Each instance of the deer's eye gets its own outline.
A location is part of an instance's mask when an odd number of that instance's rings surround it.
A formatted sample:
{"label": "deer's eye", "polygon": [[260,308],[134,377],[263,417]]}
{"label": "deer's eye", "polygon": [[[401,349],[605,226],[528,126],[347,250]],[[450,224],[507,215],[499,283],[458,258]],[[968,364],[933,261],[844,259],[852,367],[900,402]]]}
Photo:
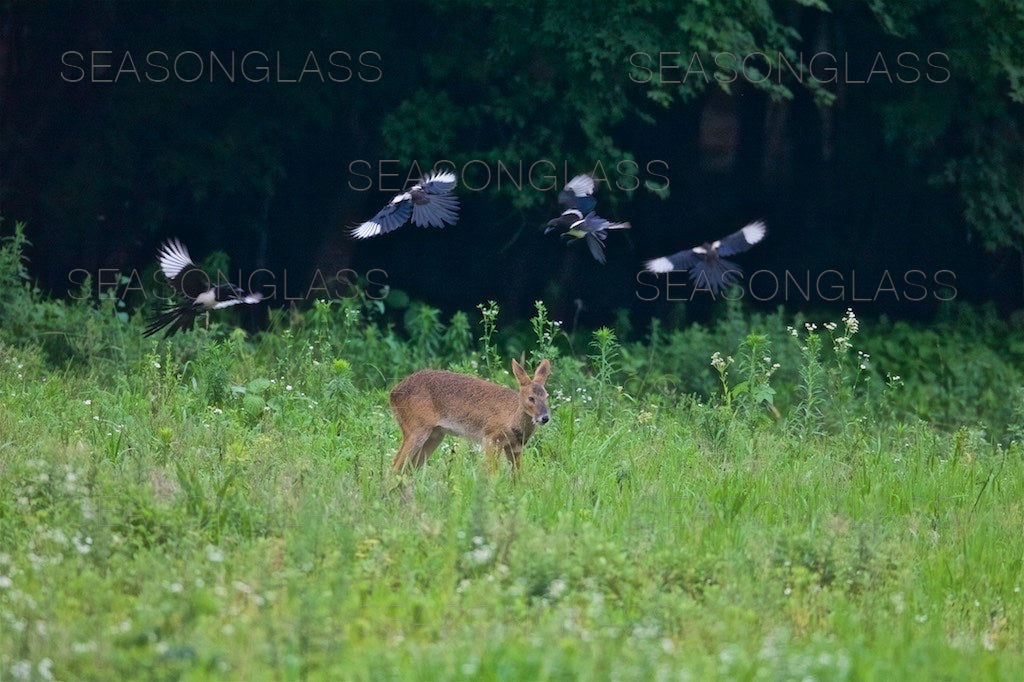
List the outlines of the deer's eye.
{"label": "deer's eye", "polygon": [[534,403],[535,402],[535,398],[532,396],[531,395],[528,399],[528,400],[530,403]]}

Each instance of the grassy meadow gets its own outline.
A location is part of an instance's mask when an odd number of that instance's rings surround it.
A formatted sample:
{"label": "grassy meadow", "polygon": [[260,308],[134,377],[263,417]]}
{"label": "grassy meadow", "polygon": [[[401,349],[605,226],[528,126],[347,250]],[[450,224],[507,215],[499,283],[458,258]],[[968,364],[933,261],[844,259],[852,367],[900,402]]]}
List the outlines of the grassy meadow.
{"label": "grassy meadow", "polygon": [[[539,306],[530,327],[504,329],[496,304],[446,318],[425,305],[391,308],[371,300],[319,302],[308,311],[274,311],[270,330],[250,337],[223,318],[167,341],[141,338],[142,320],[124,315],[115,300],[73,304],[49,299],[24,281],[17,236],[0,251],[0,281],[9,293],[0,309],[0,680],[1013,680],[1024,670],[1024,477],[1021,454],[1024,373],[1017,322],[1000,322],[989,312],[959,306],[928,330],[848,314],[821,320],[724,308],[716,325],[566,332]],[[492,476],[476,446],[449,437],[423,469],[396,476],[389,469],[400,435],[388,409],[387,392],[403,375],[427,365],[470,372],[511,386],[509,358],[552,359],[550,423],[537,429],[515,480],[505,464]]]}

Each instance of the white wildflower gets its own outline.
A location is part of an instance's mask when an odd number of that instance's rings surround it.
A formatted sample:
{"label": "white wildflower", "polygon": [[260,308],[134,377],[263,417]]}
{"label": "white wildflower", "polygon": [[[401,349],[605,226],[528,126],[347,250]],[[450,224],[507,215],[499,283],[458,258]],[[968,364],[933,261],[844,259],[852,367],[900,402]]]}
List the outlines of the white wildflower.
{"label": "white wildflower", "polygon": [[84,555],[91,551],[93,541],[92,538],[87,536],[83,539],[80,535],[76,535],[72,538],[72,542],[79,553]]}
{"label": "white wildflower", "polygon": [[494,555],[493,549],[488,544],[475,549],[468,553],[471,561],[477,565],[482,565],[488,563]]}
{"label": "white wildflower", "polygon": [[728,366],[732,364],[733,360],[732,356],[727,356],[723,359],[720,352],[716,351],[711,358],[711,365],[720,373],[724,371]]}
{"label": "white wildflower", "polygon": [[31,669],[31,662],[22,660],[24,661],[18,661],[10,665],[10,671],[12,678],[19,680],[26,680],[30,679],[32,670]]}

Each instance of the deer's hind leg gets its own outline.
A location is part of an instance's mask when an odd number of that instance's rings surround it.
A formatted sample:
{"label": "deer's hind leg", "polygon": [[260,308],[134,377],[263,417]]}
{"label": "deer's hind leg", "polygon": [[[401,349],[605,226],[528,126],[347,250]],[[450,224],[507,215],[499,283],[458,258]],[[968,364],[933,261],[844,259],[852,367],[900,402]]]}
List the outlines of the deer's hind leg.
{"label": "deer's hind leg", "polygon": [[414,454],[412,462],[414,466],[421,467],[440,444],[446,433],[441,427],[434,427],[418,452]]}
{"label": "deer's hind leg", "polygon": [[400,472],[404,467],[409,457],[412,456],[414,463],[417,463],[417,456],[424,445],[430,437],[432,432],[429,430],[418,430],[403,433],[403,440],[401,445],[394,458],[392,467],[395,472]]}

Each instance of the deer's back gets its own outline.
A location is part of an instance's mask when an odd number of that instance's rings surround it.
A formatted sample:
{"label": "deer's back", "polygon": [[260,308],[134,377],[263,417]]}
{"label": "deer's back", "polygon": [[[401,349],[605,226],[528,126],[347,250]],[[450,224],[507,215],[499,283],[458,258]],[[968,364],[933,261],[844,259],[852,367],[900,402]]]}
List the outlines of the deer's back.
{"label": "deer's back", "polygon": [[497,423],[504,423],[515,418],[519,411],[519,399],[517,391],[475,377],[441,370],[421,370],[408,376],[391,391],[390,398],[392,409],[397,418],[415,418],[444,428],[460,435],[476,437],[486,431],[492,431]]}

